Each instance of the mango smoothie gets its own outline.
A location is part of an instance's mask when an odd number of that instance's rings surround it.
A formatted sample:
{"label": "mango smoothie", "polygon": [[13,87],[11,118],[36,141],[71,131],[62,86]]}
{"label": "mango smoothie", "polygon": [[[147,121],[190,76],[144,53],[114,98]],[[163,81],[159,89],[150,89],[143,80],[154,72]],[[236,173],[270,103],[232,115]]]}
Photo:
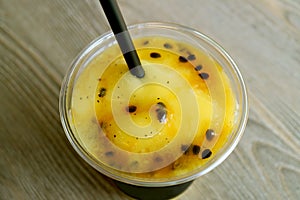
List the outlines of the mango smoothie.
{"label": "mango smoothie", "polygon": [[[231,65],[232,60],[222,58],[229,55],[222,52],[215,56],[218,52],[214,50],[207,51],[208,45],[197,43],[196,39],[181,39],[182,35],[173,36],[159,31],[153,35],[137,33],[133,41],[145,73],[144,78],[137,78],[130,73],[123,57],[117,44],[103,40],[96,41],[104,47],[96,49],[87,49],[83,52],[92,52],[87,56],[83,53],[72,65],[81,67],[71,69],[66,85],[73,85],[65,88],[61,94],[61,101],[67,109],[62,111],[63,119],[68,118],[67,123],[63,124],[66,132],[73,132],[67,135],[72,144],[80,155],[95,168],[104,174],[118,181],[140,187],[164,187],[187,183],[206,173],[219,164],[226,158],[236,145],[244,129],[247,116],[247,105],[245,89],[239,73],[235,68],[228,70],[226,66]],[[142,191],[134,197],[138,197],[146,192]],[[133,194],[137,188],[132,188]],[[185,185],[182,190],[187,189]],[[149,192],[150,196],[154,193]]]}

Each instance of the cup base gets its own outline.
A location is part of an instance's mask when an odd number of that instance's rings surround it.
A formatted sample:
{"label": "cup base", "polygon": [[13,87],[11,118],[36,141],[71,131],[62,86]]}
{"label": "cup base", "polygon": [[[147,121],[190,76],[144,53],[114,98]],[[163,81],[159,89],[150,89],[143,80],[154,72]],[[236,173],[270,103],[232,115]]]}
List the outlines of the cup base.
{"label": "cup base", "polygon": [[148,187],[138,186],[132,185],[117,181],[114,181],[117,186],[121,191],[130,196],[137,199],[144,200],[164,200],[171,199],[179,195],[185,191],[192,183],[193,181],[188,182],[172,186],[158,187]]}

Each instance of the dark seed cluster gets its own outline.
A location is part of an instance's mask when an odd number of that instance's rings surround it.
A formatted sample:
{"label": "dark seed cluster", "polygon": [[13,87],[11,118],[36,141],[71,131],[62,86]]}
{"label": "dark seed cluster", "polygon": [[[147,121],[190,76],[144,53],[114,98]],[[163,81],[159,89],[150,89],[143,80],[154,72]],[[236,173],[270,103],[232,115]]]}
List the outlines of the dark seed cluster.
{"label": "dark seed cluster", "polygon": [[[179,62],[184,63],[191,61],[192,61],[196,60],[196,56],[194,54],[188,53],[190,54],[186,57],[182,56],[179,56]],[[205,72],[202,72],[198,74],[200,78],[204,80],[209,78],[209,74]],[[197,65],[195,68],[194,66],[195,71],[200,72],[198,71],[202,70],[203,66],[201,64]]]}
{"label": "dark seed cluster", "polygon": [[[200,154],[202,159],[206,159],[210,157],[212,155],[212,151],[209,149],[204,149],[201,153],[201,147],[198,145],[194,144],[190,145],[182,144],[181,147],[181,151],[184,152],[185,155],[188,155],[190,151],[193,155],[198,155]],[[207,140],[210,141],[217,135],[213,129],[207,129],[205,135]]]}
{"label": "dark seed cluster", "polygon": [[[181,151],[184,152],[185,155],[188,155],[190,151],[193,155],[199,155],[201,151],[201,147],[198,145],[189,145],[191,146],[186,145],[182,144],[184,145],[181,145]],[[209,158],[212,154],[211,150],[210,149],[206,149],[204,150],[203,150],[201,154],[201,158],[204,159]]]}
{"label": "dark seed cluster", "polygon": [[[182,55],[181,54],[178,58],[178,61],[182,63],[187,63],[187,62],[196,60],[196,55],[195,55],[187,50],[186,48],[183,48],[178,51],[185,53],[184,52],[188,54],[188,56],[186,57]],[[205,72],[202,72],[198,74],[201,79],[205,80],[209,78],[209,74]],[[156,52],[152,52],[151,54],[150,52],[150,57],[155,58],[160,58],[161,56],[162,55]],[[173,45],[167,42],[163,44],[163,47],[167,49],[172,49],[173,47]],[[197,71],[198,73],[204,67],[200,64],[193,68]],[[148,44],[149,41],[145,41],[144,44]]]}

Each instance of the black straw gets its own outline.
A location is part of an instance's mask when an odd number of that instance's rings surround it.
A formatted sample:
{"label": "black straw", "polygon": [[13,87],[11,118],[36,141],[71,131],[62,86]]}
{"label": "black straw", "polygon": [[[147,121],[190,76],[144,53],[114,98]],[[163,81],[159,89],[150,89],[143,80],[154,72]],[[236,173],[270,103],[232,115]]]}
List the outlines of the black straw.
{"label": "black straw", "polygon": [[137,77],[140,78],[144,77],[145,73],[143,68],[142,68],[140,60],[138,56],[135,48],[129,33],[123,17],[116,0],[99,0],[108,21],[119,45],[125,60],[131,73]]}

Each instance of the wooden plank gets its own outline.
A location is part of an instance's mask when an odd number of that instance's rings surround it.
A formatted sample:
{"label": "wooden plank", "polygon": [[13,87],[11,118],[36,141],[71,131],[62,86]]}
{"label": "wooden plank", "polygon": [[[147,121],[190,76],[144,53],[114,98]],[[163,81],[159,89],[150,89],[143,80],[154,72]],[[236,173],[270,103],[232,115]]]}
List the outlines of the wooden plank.
{"label": "wooden plank", "polygon": [[[177,199],[298,199],[300,195],[300,83],[300,2],[291,0],[270,0],[252,1],[248,0],[218,1],[191,0],[187,1],[173,0],[158,1],[118,0],[128,24],[150,21],[164,21],[182,24],[199,30],[216,40],[233,56],[239,66],[248,86],[250,105],[249,121],[244,135],[236,150],[216,169],[195,181],[191,187]],[[61,82],[66,71],[72,60],[89,42],[109,29],[98,1],[63,0],[43,1],[39,0],[11,1],[0,1],[0,56],[0,106],[0,199],[129,199],[117,189],[111,181],[98,173],[81,159],[69,144],[61,127],[58,110],[58,99]]]}

